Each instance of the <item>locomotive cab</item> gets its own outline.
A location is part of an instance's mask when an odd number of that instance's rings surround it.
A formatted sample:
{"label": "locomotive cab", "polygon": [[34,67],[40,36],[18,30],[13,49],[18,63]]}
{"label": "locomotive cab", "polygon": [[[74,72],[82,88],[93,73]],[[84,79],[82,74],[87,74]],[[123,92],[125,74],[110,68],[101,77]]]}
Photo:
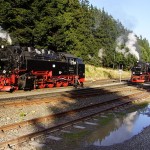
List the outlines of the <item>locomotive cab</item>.
{"label": "locomotive cab", "polygon": [[65,57],[68,65],[68,69],[66,70],[68,70],[68,74],[73,75],[79,76],[78,77],[78,81],[81,83],[83,83],[85,78],[85,64],[84,64],[82,59],[80,58],[74,57],[73,55],[69,54],[63,54]]}

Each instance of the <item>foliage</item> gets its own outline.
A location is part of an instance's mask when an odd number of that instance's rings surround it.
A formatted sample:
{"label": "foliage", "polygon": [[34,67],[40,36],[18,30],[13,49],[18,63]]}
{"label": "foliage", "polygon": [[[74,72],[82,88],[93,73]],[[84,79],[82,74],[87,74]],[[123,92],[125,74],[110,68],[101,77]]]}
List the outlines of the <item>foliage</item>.
{"label": "foliage", "polygon": [[5,46],[9,45],[9,44],[6,39],[4,39],[0,37],[0,45],[3,46],[1,45]]}
{"label": "foliage", "polygon": [[149,42],[144,38],[143,40],[142,35],[138,40],[140,51],[141,49],[141,60],[146,62],[150,62],[150,47]]}
{"label": "foliage", "polygon": [[[124,69],[129,69],[135,63],[136,59],[133,55],[129,55],[126,57],[122,54],[115,51],[116,45],[117,45],[116,40],[120,35],[127,35],[130,31],[124,28],[124,26],[117,20],[116,20],[103,9],[101,10],[89,5],[89,1],[87,0],[33,0],[1,0],[0,7],[0,25],[3,30],[7,31],[10,35],[15,46],[17,44],[23,46],[32,46],[40,49],[43,48],[51,49],[55,51],[69,52],[83,59],[85,63],[97,66],[101,66],[114,68],[118,68],[119,65],[123,65]],[[150,48],[147,40],[140,37],[138,40],[139,45],[139,49],[141,49],[141,57],[143,61],[150,61]],[[125,48],[125,45],[121,45],[121,48]],[[126,51],[130,51],[127,48]],[[100,51],[102,48],[103,52]]]}

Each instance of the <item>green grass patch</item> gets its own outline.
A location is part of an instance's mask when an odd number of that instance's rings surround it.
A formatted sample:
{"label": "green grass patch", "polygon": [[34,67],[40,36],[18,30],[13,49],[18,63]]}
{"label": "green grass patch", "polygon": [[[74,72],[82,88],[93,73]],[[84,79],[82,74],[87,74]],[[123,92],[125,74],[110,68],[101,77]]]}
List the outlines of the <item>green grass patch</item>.
{"label": "green grass patch", "polygon": [[22,112],[20,113],[20,117],[25,117],[27,114],[28,113]]}
{"label": "green grass patch", "polygon": [[147,101],[141,103],[137,103],[133,104],[140,108],[146,107],[149,103],[150,102],[145,102]]}
{"label": "green grass patch", "polygon": [[149,103],[148,102],[144,102],[142,103],[135,103],[134,102],[133,107],[130,108],[126,111],[129,113],[133,112],[146,107],[146,105],[147,107]]}

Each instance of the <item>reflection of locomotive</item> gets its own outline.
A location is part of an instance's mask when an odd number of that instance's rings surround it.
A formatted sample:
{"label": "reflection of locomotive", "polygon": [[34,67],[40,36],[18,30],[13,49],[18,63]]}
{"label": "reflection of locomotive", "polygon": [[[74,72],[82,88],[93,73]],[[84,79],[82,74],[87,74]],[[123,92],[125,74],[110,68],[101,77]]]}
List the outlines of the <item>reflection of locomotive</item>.
{"label": "reflection of locomotive", "polygon": [[54,86],[58,87],[63,86],[73,85],[76,86],[79,84],[83,85],[83,83],[85,79],[85,66],[81,59],[73,56],[73,55],[65,53],[56,53],[50,50],[44,50],[44,49],[40,51],[36,49],[14,46],[10,46],[12,47],[2,48],[0,50],[0,91],[12,91],[18,89],[31,90],[35,88],[41,88],[48,87],[50,88]]}
{"label": "reflection of locomotive", "polygon": [[148,63],[138,61],[135,66],[131,69],[132,74],[131,77],[131,82],[134,83],[141,83],[146,82],[150,80],[150,64]]}

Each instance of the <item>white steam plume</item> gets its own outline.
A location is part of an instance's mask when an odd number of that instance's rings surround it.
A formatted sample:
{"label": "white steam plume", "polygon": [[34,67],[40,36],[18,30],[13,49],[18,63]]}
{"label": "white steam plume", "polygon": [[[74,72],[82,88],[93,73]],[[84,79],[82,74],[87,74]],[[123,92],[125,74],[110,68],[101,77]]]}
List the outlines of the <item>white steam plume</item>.
{"label": "white steam plume", "polygon": [[102,59],[103,58],[103,54],[104,50],[102,49],[103,48],[99,49],[98,53],[98,57]]}
{"label": "white steam plume", "polygon": [[[140,59],[139,52],[137,50],[137,46],[136,48],[137,43],[137,39],[134,33],[130,33],[128,34],[127,39],[125,39],[126,37],[124,36],[120,36],[117,40],[117,44],[116,51],[124,54],[125,56],[125,57],[129,55],[127,54],[131,54],[135,56],[138,60]],[[122,49],[121,46],[124,45],[124,46]]]}
{"label": "white steam plume", "polygon": [[9,34],[5,31],[0,28],[0,37],[7,40],[7,41],[11,46],[12,42],[12,41]]}

